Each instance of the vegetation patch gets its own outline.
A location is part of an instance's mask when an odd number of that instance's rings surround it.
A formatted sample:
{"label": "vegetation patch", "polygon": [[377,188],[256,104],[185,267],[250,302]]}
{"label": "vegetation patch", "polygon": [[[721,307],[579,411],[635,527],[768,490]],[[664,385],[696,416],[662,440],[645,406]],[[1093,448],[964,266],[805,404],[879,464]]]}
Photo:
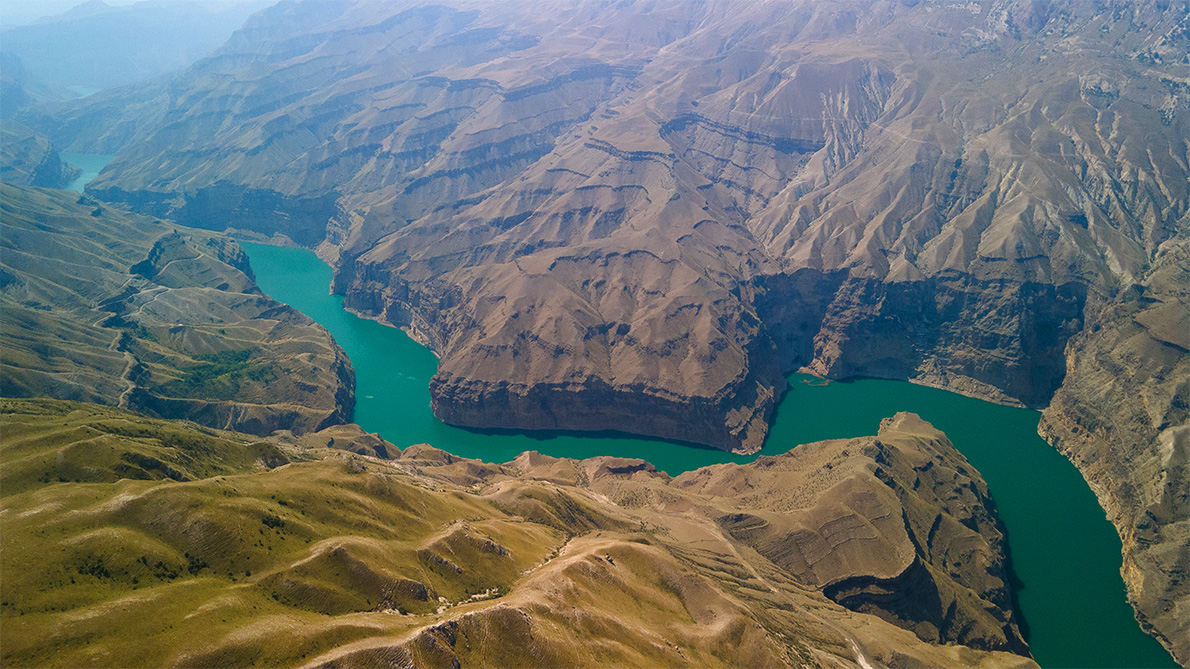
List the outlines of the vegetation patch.
{"label": "vegetation patch", "polygon": [[228,400],[234,399],[246,383],[262,384],[273,380],[278,376],[271,362],[258,359],[250,349],[225,351],[194,356],[195,363],[181,368],[181,377],[162,386],[163,394],[177,397]]}

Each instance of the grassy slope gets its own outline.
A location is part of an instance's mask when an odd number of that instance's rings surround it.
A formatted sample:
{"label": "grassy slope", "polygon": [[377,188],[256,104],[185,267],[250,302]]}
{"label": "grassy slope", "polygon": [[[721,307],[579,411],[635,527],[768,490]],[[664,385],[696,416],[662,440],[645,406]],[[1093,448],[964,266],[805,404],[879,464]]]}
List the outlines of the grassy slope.
{"label": "grassy slope", "polygon": [[324,330],[299,313],[262,296],[246,272],[246,258],[236,243],[211,233],[181,228],[61,191],[1,186],[3,258],[0,262],[0,303],[5,315],[0,331],[4,352],[0,365],[0,382],[4,396],[48,396],[135,408],[166,417],[187,417],[209,425],[262,434],[281,428],[305,431],[348,418],[353,404],[351,365]]}
{"label": "grassy slope", "polygon": [[[340,458],[272,467],[289,461],[275,447],[240,435],[218,434],[96,406],[45,401],[5,400],[2,552],[3,657],[5,665],[158,665],[178,661],[177,652],[194,652],[250,623],[272,628],[286,643],[272,636],[236,660],[268,664],[292,661],[362,635],[366,629],[331,617],[381,609],[433,612],[442,596],[453,602],[492,588],[508,589],[519,573],[562,543],[559,530],[509,519],[488,502],[459,494],[439,494],[411,481],[347,468]],[[120,469],[128,460],[152,458],[199,480],[179,482],[144,471]],[[399,630],[410,618],[384,615]],[[58,482],[64,472],[92,482]],[[157,480],[114,480],[119,473]]]}
{"label": "grassy slope", "polygon": [[393,462],[164,421],[102,406],[46,400],[4,400],[0,466],[0,661],[6,666],[298,665],[310,662],[359,667],[388,662],[446,665],[552,666],[581,664],[658,665],[764,665],[853,662],[860,651],[877,658],[906,657],[933,664],[1027,665],[1025,658],[931,645],[877,618],[844,610],[695,516],[661,527],[662,516],[612,503],[601,493],[568,484],[520,476],[512,469],[450,458],[432,448],[412,447]]}

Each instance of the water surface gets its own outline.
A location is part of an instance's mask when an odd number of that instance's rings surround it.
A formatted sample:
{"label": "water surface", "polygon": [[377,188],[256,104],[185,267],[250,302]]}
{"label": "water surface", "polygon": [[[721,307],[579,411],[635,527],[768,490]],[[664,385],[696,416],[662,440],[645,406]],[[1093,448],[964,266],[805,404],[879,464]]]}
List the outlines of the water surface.
{"label": "water surface", "polygon": [[115,156],[109,155],[64,152],[60,154],[61,160],[82,170],[81,174],[67,186],[67,189],[82,193],[85,185],[95,178],[102,169]]}
{"label": "water surface", "polygon": [[[1036,434],[1039,412],[1003,406],[905,382],[873,379],[825,383],[812,377],[793,374],[762,454],[778,454],[809,441],[876,434],[881,419],[900,411],[913,411],[943,430],[987,481],[1008,535],[1018,594],[1018,607],[1034,657],[1045,667],[1176,667],[1158,642],[1141,632],[1128,605],[1119,571],[1121,543],[1078,471]],[[428,384],[438,365],[434,355],[399,330],[344,312],[341,297],[328,294],[332,270],[309,251],[245,243],[260,287],[274,298],[296,307],[327,328],[352,359],[357,375],[356,423],[400,447],[424,442],[465,457],[502,463],[529,449],[555,456],[579,458],[608,455],[643,458],[672,475],[710,464],[749,461],[753,458],[688,445],[619,435],[581,436],[570,434],[537,435],[480,433],[444,425],[431,414]]]}

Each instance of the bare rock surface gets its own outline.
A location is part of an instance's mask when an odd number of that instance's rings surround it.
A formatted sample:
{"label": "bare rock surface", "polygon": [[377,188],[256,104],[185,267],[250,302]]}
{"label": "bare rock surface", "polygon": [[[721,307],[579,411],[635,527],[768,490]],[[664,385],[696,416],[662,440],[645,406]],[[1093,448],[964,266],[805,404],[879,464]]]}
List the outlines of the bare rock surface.
{"label": "bare rock surface", "polygon": [[1190,244],[1181,240],[1164,243],[1150,273],[1111,300],[1086,330],[1071,343],[1067,379],[1043,415],[1040,431],[1078,466],[1102,502],[1124,541],[1124,563],[1122,572],[1141,625],[1160,640],[1183,666],[1190,662],[1190,549],[1190,400]]}

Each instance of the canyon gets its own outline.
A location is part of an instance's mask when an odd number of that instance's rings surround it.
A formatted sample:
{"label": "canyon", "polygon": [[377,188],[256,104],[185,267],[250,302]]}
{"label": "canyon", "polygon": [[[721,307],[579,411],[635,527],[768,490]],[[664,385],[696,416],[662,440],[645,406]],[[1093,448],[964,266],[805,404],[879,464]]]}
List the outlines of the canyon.
{"label": "canyon", "polygon": [[1186,237],[1190,230],[1190,74],[1190,6],[1185,2],[640,2],[625,6],[586,2],[539,6],[461,1],[436,3],[285,2],[256,14],[218,51],[181,72],[66,103],[25,105],[11,114],[64,150],[117,154],[87,191],[88,197],[189,226],[313,248],[336,269],[332,287],[354,312],[407,330],[441,357],[431,390],[435,415],[452,424],[488,428],[597,430],[616,429],[752,454],[762,446],[788,371],[804,367],[825,377],[874,376],[905,379],[1045,412],[1042,433],[1081,469],[1124,540],[1124,574],[1139,621],[1183,664],[1190,663],[1188,450]]}

